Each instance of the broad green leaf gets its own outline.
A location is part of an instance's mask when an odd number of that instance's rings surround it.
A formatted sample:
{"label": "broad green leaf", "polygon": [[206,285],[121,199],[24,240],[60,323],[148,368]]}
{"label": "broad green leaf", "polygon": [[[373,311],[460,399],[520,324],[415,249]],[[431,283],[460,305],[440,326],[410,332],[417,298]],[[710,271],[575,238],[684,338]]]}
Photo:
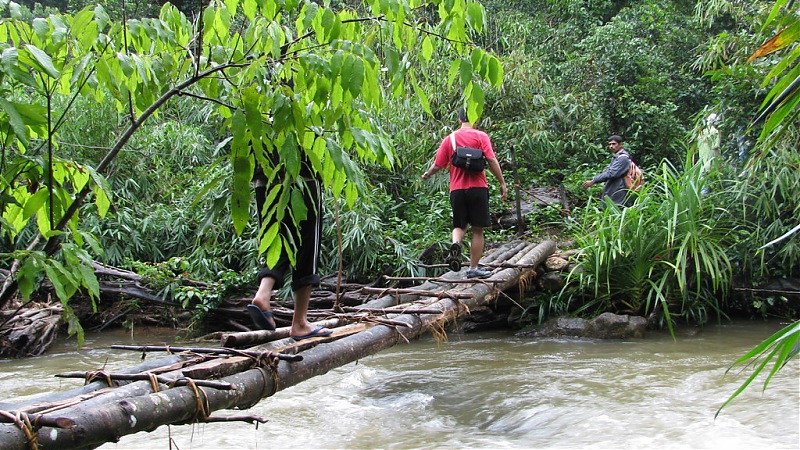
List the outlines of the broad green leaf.
{"label": "broad green leaf", "polygon": [[68,36],[69,30],[67,26],[60,15],[52,15],[49,17],[50,25],[52,28],[51,40],[56,43],[62,44],[65,43],[65,38]]}
{"label": "broad green leaf", "polygon": [[71,296],[70,291],[74,291],[72,287],[73,285],[73,281],[68,273],[58,261],[52,260],[50,259],[43,267],[45,272],[55,291],[58,298],[63,302],[68,301]]}
{"label": "broad green leaf", "polygon": [[130,78],[134,71],[134,67],[132,62],[131,57],[124,53],[118,52],[116,56],[123,74],[126,78]]}
{"label": "broad green leaf", "polygon": [[355,184],[353,183],[349,183],[344,187],[345,199],[346,203],[350,209],[354,208],[355,204],[359,197],[359,194]]}
{"label": "broad green leaf", "polygon": [[35,214],[46,214],[43,208],[48,199],[49,193],[47,189],[40,189],[30,197],[28,199],[25,203],[23,210],[23,219],[27,220]]}
{"label": "broad green leaf", "polygon": [[[244,104],[244,117],[247,125],[250,129],[252,135],[259,138],[264,135],[264,129],[262,115],[262,110],[260,102],[261,97],[255,88],[248,88],[243,90],[242,95],[242,100]],[[254,139],[254,143],[257,147],[259,151],[263,143],[259,139]]]}
{"label": "broad green leaf", "polygon": [[308,211],[305,203],[303,191],[305,189],[310,189],[306,186],[301,187],[296,187],[292,189],[291,200],[291,205],[292,215],[294,219],[298,223],[306,219],[308,215]]}
{"label": "broad green leaf", "polygon": [[[259,244],[259,254],[263,254],[273,247],[274,245],[280,229],[280,223],[275,222],[266,230],[265,230],[260,239]],[[267,260],[268,258],[267,264],[271,266],[275,265],[279,256],[279,252],[275,257],[274,262],[269,261],[270,256],[268,255]],[[278,242],[280,245],[280,241],[278,238]]]}
{"label": "broad green leaf", "polygon": [[34,18],[32,22],[32,27],[36,35],[39,39],[39,42],[45,42],[50,32],[50,25],[46,19],[42,18]]}
{"label": "broad green leaf", "polygon": [[498,58],[492,55],[489,55],[488,74],[488,81],[493,85],[498,88],[502,86],[504,77],[504,73],[502,65]]}
{"label": "broad green leaf", "polygon": [[301,151],[294,137],[294,133],[289,133],[282,142],[280,148],[281,161],[285,167],[289,177],[296,177],[300,171]]}
{"label": "broad green leaf", "polygon": [[71,306],[64,301],[63,303],[64,311],[62,315],[63,319],[68,325],[68,329],[67,331],[69,336],[75,335],[78,349],[82,348],[85,342],[85,337],[84,330],[77,316],[74,312]]}
{"label": "broad green leaf", "polygon": [[237,0],[225,0],[225,4],[228,12],[231,16],[235,15],[237,11],[239,1]]}
{"label": "broad green leaf", "polygon": [[53,78],[57,78],[60,76],[60,72],[55,68],[49,55],[37,47],[27,43],[24,48],[30,55],[36,63],[36,67],[37,71],[42,72]]}
{"label": "broad green leaf", "polygon": [[30,300],[30,296],[36,284],[38,276],[40,272],[36,266],[36,265],[32,257],[26,257],[17,274],[18,289],[20,293],[25,301]]}
{"label": "broad green leaf", "polygon": [[417,82],[415,78],[412,78],[412,82],[416,95],[422,106],[424,111],[431,116],[433,115],[428,97],[426,93],[422,88]]}
{"label": "broad green leaf", "polygon": [[28,130],[22,115],[18,112],[15,104],[4,99],[0,98],[0,108],[7,116],[8,121],[16,136],[23,144],[27,146],[29,137],[28,134]]}
{"label": "broad green leaf", "polygon": [[483,90],[480,85],[476,83],[472,83],[472,88],[470,98],[470,109],[474,109],[474,117],[478,118],[482,116],[483,106],[485,102],[485,95]]}
{"label": "broad green leaf", "polygon": [[315,3],[308,2],[304,6],[302,11],[298,19],[296,26],[300,34],[312,26],[312,24],[316,17],[319,11],[319,6]]}
{"label": "broad green leaf", "polygon": [[431,37],[426,35],[422,42],[422,49],[421,56],[424,61],[430,61],[432,57],[434,49]]}
{"label": "broad green leaf", "polygon": [[243,0],[242,5],[242,10],[244,14],[248,21],[252,22],[255,16],[258,11],[258,3],[254,0]]}
{"label": "broad green leaf", "polygon": [[460,74],[461,61],[457,59],[450,63],[450,67],[448,71],[448,84],[451,85],[453,84],[457,76]]}
{"label": "broad green leaf", "polygon": [[84,9],[76,14],[73,19],[72,26],[72,32],[77,38],[82,50],[87,52],[87,57],[88,53],[99,34],[98,24],[94,19],[94,15],[89,9]]}
{"label": "broad green leaf", "polygon": [[98,26],[98,30],[104,30],[110,19],[108,15],[102,5],[98,4],[94,10],[94,15],[95,21]]}
{"label": "broad green leaf", "polygon": [[96,185],[93,186],[94,198],[95,198],[94,203],[97,208],[98,215],[102,218],[104,218],[109,210],[111,205],[111,201],[107,194],[108,191],[105,190]]}
{"label": "broad green leaf", "polygon": [[460,80],[463,86],[467,86],[471,82],[473,73],[472,71],[473,69],[472,65],[465,59],[462,59],[460,62],[459,72]]}

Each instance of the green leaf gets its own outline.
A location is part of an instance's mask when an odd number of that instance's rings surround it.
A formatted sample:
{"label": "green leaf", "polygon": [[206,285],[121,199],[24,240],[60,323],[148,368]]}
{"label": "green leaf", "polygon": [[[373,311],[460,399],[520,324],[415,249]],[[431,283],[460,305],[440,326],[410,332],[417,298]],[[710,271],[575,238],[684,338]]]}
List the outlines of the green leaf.
{"label": "green leaf", "polygon": [[231,212],[234,228],[238,236],[242,234],[250,217],[250,201],[251,197],[250,188],[250,182],[253,172],[253,159],[252,155],[239,155],[233,157],[232,165],[234,170],[233,191],[231,195]]}
{"label": "green leaf", "polygon": [[34,67],[37,71],[42,72],[53,78],[57,78],[60,76],[60,72],[55,68],[49,55],[48,55],[42,50],[31,44],[27,44],[23,47],[30,55],[36,63],[36,67]]}
{"label": "green leaf", "polygon": [[39,213],[46,214],[46,211],[41,211],[48,198],[49,194],[48,189],[40,189],[30,197],[28,199],[25,203],[23,210],[23,219],[27,220],[35,214]]}
{"label": "green leaf", "polygon": [[259,247],[259,251],[263,253],[262,248],[266,248],[267,250],[266,265],[271,267],[276,265],[283,249],[282,241],[278,234],[280,224],[275,222],[267,231],[262,238]]}
{"label": "green leaf", "polygon": [[32,292],[33,292],[39,272],[32,257],[26,257],[17,275],[18,289],[24,300],[28,301]]}
{"label": "green leaf", "polygon": [[502,86],[504,77],[504,73],[502,65],[498,58],[492,55],[489,55],[488,68],[488,79],[491,84],[498,88]]}
{"label": "green leaf", "polygon": [[46,19],[42,18],[34,18],[32,23],[32,27],[34,32],[41,42],[47,41],[46,40],[50,31],[50,25]]}
{"label": "green leaf", "polygon": [[351,55],[348,55],[345,59],[342,69],[342,86],[354,96],[352,97],[357,97],[361,91],[364,78],[364,65],[362,60]]}
{"label": "green leaf", "polygon": [[28,144],[28,130],[22,117],[19,113],[15,104],[10,102],[5,99],[0,98],[0,109],[6,113],[10,125],[14,132],[14,134],[26,147]]}
{"label": "green leaf", "polygon": [[301,187],[296,187],[292,189],[291,200],[290,204],[293,218],[298,223],[306,219],[308,215],[308,210],[305,204],[304,197],[302,190],[310,188],[307,186],[303,186]]}
{"label": "green leaf", "polygon": [[431,37],[426,35],[422,42],[422,49],[421,56],[424,61],[430,61],[432,57],[434,49]]}
{"label": "green leaf", "polygon": [[128,79],[134,72],[134,66],[132,62],[131,57],[124,53],[118,52],[116,56],[123,74]]}
{"label": "green leaf", "polygon": [[459,71],[460,80],[463,86],[467,86],[471,82],[472,78],[473,72],[472,73],[473,68],[469,61],[463,58],[460,62]]}

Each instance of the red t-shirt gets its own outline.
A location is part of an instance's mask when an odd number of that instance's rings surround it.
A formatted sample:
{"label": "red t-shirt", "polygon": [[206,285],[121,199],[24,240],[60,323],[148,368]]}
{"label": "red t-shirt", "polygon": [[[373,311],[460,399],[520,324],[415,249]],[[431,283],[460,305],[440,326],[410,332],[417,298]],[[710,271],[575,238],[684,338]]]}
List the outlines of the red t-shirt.
{"label": "red t-shirt", "polygon": [[[452,146],[449,134],[444,139],[440,145],[435,158],[434,164],[439,168],[443,169],[450,166],[450,191],[470,188],[475,187],[488,187],[485,171],[478,172],[474,172],[459,168],[451,165],[452,156],[455,150]],[[456,146],[475,148],[483,150],[486,159],[495,158],[495,156],[489,136],[483,131],[472,128],[462,128],[455,131],[455,136]]]}

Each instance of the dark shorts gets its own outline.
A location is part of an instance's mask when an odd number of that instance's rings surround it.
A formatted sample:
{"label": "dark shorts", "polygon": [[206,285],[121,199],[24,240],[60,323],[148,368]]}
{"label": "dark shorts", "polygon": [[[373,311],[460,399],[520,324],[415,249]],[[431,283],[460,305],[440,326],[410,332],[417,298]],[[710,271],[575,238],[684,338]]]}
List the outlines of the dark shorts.
{"label": "dark shorts", "polygon": [[469,188],[450,192],[450,201],[453,214],[453,228],[459,228],[466,229],[468,224],[477,227],[487,227],[491,226],[491,219],[489,213],[489,192],[488,188]]}
{"label": "dark shorts", "polygon": [[[307,217],[296,226],[291,215],[287,213],[284,217],[281,226],[281,236],[290,241],[291,245],[297,247],[295,253],[295,264],[293,268],[284,247],[277,263],[272,267],[265,267],[258,273],[257,280],[267,276],[275,279],[274,289],[280,289],[284,285],[287,273],[292,272],[292,281],[291,285],[293,292],[305,286],[316,286],[321,282],[317,271],[319,260],[320,240],[322,232],[322,224],[321,185],[319,180],[308,180],[303,190],[305,205],[307,209]],[[266,188],[256,189],[256,201],[259,212],[262,210]]]}

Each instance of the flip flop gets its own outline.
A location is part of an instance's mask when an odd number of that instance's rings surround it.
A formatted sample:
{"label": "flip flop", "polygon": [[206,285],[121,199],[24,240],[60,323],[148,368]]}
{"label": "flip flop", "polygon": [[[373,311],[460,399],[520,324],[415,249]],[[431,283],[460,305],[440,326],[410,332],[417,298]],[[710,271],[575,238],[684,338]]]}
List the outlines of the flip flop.
{"label": "flip flop", "polygon": [[289,336],[296,341],[317,337],[325,337],[331,335],[333,331],[321,332],[321,330],[325,327],[319,326],[311,332],[305,335],[301,336]]}
{"label": "flip flop", "polygon": [[[260,329],[269,331],[273,331],[277,328],[273,325],[274,321],[274,316],[272,311],[266,311],[262,310],[257,306],[253,304],[247,305],[247,310],[254,324]],[[268,320],[273,319],[272,323]]]}

